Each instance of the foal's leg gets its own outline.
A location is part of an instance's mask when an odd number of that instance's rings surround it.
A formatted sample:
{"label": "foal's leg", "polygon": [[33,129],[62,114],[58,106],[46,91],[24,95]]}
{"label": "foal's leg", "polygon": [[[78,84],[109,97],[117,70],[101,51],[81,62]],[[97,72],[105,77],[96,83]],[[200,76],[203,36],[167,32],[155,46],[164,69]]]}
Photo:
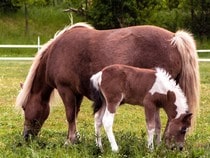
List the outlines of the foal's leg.
{"label": "foal's leg", "polygon": [[110,96],[106,98],[106,108],[103,119],[103,124],[107,135],[110,143],[111,145],[112,151],[117,152],[118,150],[118,146],[116,142],[115,137],[113,133],[113,128],[112,128],[114,120],[114,116],[117,108],[120,104],[123,99],[123,94],[116,96],[116,94],[117,93],[113,93],[115,96],[109,95]]}
{"label": "foal's leg", "polygon": [[109,112],[109,111],[107,107],[106,108],[103,119],[103,121],[102,119],[103,123],[106,133],[108,137],[108,139],[111,145],[112,151],[117,152],[118,150],[118,146],[116,142],[115,137],[113,133],[113,129],[112,128],[114,120],[114,115],[116,114]]}
{"label": "foal's leg", "polygon": [[159,111],[160,112],[159,110],[161,109],[157,108],[155,118],[155,131],[157,138],[156,139],[156,143],[159,144],[160,144],[161,140],[161,128],[160,115]]}
{"label": "foal's leg", "polygon": [[148,148],[152,150],[154,149],[154,145],[153,141],[155,132],[155,126],[156,128],[155,124],[156,118],[155,114],[156,112],[156,108],[155,104],[154,104],[148,100],[144,100],[143,104],[144,104],[145,113],[146,119],[147,128],[148,136]]}
{"label": "foal's leg", "polygon": [[68,139],[66,143],[64,144],[75,143],[76,139],[76,117],[78,109],[78,107],[76,105],[76,97],[73,93],[69,88],[69,87],[64,86],[61,86],[57,87],[59,93],[62,99],[65,106],[66,115],[68,123],[68,135],[67,139]]}
{"label": "foal's leg", "polygon": [[95,129],[96,141],[96,145],[99,147],[102,152],[103,152],[102,142],[101,137],[101,132],[100,130],[102,125],[102,121],[106,107],[105,104],[103,104],[100,110],[96,113],[95,114],[95,125],[94,123]]}

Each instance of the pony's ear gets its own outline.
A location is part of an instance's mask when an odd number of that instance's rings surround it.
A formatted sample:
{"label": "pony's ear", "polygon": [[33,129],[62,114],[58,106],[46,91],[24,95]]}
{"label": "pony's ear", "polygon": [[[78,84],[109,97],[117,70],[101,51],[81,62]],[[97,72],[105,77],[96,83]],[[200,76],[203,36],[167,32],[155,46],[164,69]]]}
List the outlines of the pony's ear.
{"label": "pony's ear", "polygon": [[167,99],[169,102],[173,102],[173,104],[176,100],[176,97],[174,93],[175,92],[173,92],[169,90],[167,93]]}
{"label": "pony's ear", "polygon": [[191,125],[192,113],[187,113],[183,115],[182,120],[183,124],[187,125],[189,127]]}
{"label": "pony's ear", "polygon": [[23,88],[23,83],[20,83],[20,86],[22,90]]}

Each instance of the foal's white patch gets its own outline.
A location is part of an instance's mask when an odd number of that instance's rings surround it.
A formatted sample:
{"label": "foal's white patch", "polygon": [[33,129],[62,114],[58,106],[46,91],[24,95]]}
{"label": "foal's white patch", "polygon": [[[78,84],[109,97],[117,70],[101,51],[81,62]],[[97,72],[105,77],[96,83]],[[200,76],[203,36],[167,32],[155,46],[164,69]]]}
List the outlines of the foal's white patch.
{"label": "foal's white patch", "polygon": [[187,110],[188,112],[188,107],[186,98],[184,94],[179,85],[177,85],[174,79],[172,79],[171,75],[164,70],[165,69],[160,68],[156,68],[156,79],[152,87],[149,91],[152,95],[157,92],[157,93],[164,94],[166,95],[169,90],[174,92],[176,97],[175,105],[177,106],[177,110],[176,108],[177,113],[176,118],[178,118],[181,114],[186,113]]}
{"label": "foal's white patch", "polygon": [[93,75],[92,76],[90,79],[94,87],[98,90],[99,90],[99,86],[101,85],[102,77],[102,71],[99,71],[99,72]]}

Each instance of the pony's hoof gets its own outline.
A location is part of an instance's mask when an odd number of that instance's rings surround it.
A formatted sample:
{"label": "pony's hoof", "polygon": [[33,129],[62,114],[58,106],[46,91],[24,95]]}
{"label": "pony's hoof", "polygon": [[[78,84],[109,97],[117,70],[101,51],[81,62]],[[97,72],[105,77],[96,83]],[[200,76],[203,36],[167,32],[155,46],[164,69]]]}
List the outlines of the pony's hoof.
{"label": "pony's hoof", "polygon": [[68,146],[72,145],[71,141],[70,140],[66,140],[64,144],[64,146]]}

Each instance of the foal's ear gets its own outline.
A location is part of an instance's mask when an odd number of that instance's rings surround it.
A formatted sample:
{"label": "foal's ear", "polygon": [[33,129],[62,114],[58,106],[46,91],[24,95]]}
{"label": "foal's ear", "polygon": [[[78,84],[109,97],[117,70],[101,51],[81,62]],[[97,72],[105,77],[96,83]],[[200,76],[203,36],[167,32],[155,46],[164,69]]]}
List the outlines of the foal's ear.
{"label": "foal's ear", "polygon": [[173,102],[173,104],[176,100],[176,97],[174,93],[175,92],[173,92],[169,90],[167,93],[167,99],[169,102]]}
{"label": "foal's ear", "polygon": [[184,116],[182,118],[182,122],[189,127],[191,125],[192,113],[188,113],[184,114]]}

